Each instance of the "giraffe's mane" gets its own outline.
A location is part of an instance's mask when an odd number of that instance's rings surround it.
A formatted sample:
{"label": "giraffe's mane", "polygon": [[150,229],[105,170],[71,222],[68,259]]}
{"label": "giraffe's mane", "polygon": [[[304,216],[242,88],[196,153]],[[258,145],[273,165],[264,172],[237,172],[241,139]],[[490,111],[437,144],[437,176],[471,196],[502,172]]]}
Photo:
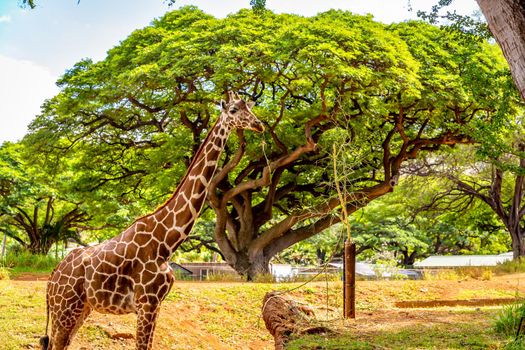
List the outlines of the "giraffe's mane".
{"label": "giraffe's mane", "polygon": [[169,198],[162,204],[157,207],[154,211],[147,214],[141,216],[134,220],[130,227],[134,225],[137,222],[158,212],[164,208],[180,191],[181,185],[187,178],[196,161],[203,152],[204,146],[207,144],[213,133],[212,132],[216,127],[220,120],[220,115],[219,117],[210,130],[205,138],[201,143],[198,149],[189,165],[186,170],[186,172],[182,179],[179,182],[175,190]]}

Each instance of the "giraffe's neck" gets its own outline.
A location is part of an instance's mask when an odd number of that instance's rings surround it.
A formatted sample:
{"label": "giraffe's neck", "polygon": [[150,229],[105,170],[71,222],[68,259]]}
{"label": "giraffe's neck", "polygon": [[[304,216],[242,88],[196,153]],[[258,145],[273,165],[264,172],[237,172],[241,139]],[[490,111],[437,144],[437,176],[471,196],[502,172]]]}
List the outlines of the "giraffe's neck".
{"label": "giraffe's neck", "polygon": [[150,232],[155,236],[159,242],[163,242],[168,250],[167,255],[171,255],[175,250],[186,238],[190,232],[205,202],[208,186],[217,168],[217,164],[231,130],[230,126],[223,122],[222,115],[199,148],[188,168],[187,172],[172,196],[166,203],[146,218],[153,219],[156,223],[155,227]]}

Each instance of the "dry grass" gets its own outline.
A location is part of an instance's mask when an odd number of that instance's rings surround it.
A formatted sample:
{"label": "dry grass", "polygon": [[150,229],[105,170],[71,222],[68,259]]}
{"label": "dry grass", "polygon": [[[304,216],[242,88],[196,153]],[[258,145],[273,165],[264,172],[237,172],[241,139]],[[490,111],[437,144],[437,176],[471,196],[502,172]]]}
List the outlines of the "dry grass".
{"label": "dry grass", "polygon": [[[427,349],[500,348],[506,340],[494,334],[489,326],[499,307],[477,308],[398,309],[393,306],[396,301],[419,300],[485,298],[520,295],[525,293],[524,275],[495,276],[486,281],[476,279],[432,281],[358,281],[357,286],[357,320],[349,322],[341,320],[341,282],[329,282],[327,290],[325,282],[310,283],[290,293],[293,298],[312,305],[320,322],[336,329],[339,333],[338,337],[327,339],[319,337],[298,340],[289,347],[295,349]],[[262,299],[265,293],[271,290],[297,288],[299,283],[281,284],[257,283],[195,282],[177,282],[162,307],[155,338],[155,349],[272,349],[272,339],[259,318]],[[36,345],[45,328],[45,281],[6,280],[0,282],[0,334],[10,334],[2,339],[1,350],[28,349]],[[118,316],[93,313],[88,319],[73,342],[72,350],[102,349],[107,350],[133,349],[133,335],[135,331],[135,319],[133,315]],[[340,347],[341,342],[346,342],[346,347]]]}

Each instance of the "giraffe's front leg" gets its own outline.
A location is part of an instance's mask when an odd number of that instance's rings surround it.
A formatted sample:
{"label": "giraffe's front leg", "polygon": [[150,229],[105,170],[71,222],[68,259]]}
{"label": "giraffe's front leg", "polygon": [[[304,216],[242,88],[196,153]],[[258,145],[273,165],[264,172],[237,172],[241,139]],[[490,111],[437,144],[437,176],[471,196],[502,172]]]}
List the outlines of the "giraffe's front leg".
{"label": "giraffe's front leg", "polygon": [[153,303],[149,303],[139,304],[137,307],[137,321],[136,344],[136,350],[151,350],[153,346],[153,337],[157,318],[160,308],[159,309],[160,304],[158,301]]}

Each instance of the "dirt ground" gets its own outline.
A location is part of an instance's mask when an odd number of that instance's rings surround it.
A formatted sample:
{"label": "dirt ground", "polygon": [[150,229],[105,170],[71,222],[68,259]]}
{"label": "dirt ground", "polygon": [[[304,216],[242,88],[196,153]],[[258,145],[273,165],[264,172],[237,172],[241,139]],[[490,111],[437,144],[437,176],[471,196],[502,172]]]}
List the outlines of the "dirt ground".
{"label": "dirt ground", "polygon": [[[290,296],[313,307],[320,320],[330,319],[330,326],[355,332],[363,336],[387,330],[446,324],[480,322],[479,315],[474,311],[480,308],[474,306],[423,308],[398,308],[394,306],[398,301],[429,300],[507,299],[525,295],[525,274],[496,276],[487,281],[471,279],[463,280],[407,281],[358,281],[356,289],[357,311],[355,320],[348,321],[340,319],[342,297],[340,292],[341,282],[331,282],[328,290],[324,282],[314,282],[291,292]],[[155,349],[240,349],[261,350],[273,348],[273,341],[259,317],[262,298],[268,290],[293,288],[297,285],[284,286],[280,285],[216,282],[177,282],[169,296],[162,306],[155,337]],[[118,316],[93,313],[87,319],[70,349],[77,350],[103,349],[107,350],[134,349],[135,315]],[[20,288],[28,288],[28,282],[44,286],[46,275],[24,274],[10,282]],[[462,312],[467,308],[472,312]]]}

